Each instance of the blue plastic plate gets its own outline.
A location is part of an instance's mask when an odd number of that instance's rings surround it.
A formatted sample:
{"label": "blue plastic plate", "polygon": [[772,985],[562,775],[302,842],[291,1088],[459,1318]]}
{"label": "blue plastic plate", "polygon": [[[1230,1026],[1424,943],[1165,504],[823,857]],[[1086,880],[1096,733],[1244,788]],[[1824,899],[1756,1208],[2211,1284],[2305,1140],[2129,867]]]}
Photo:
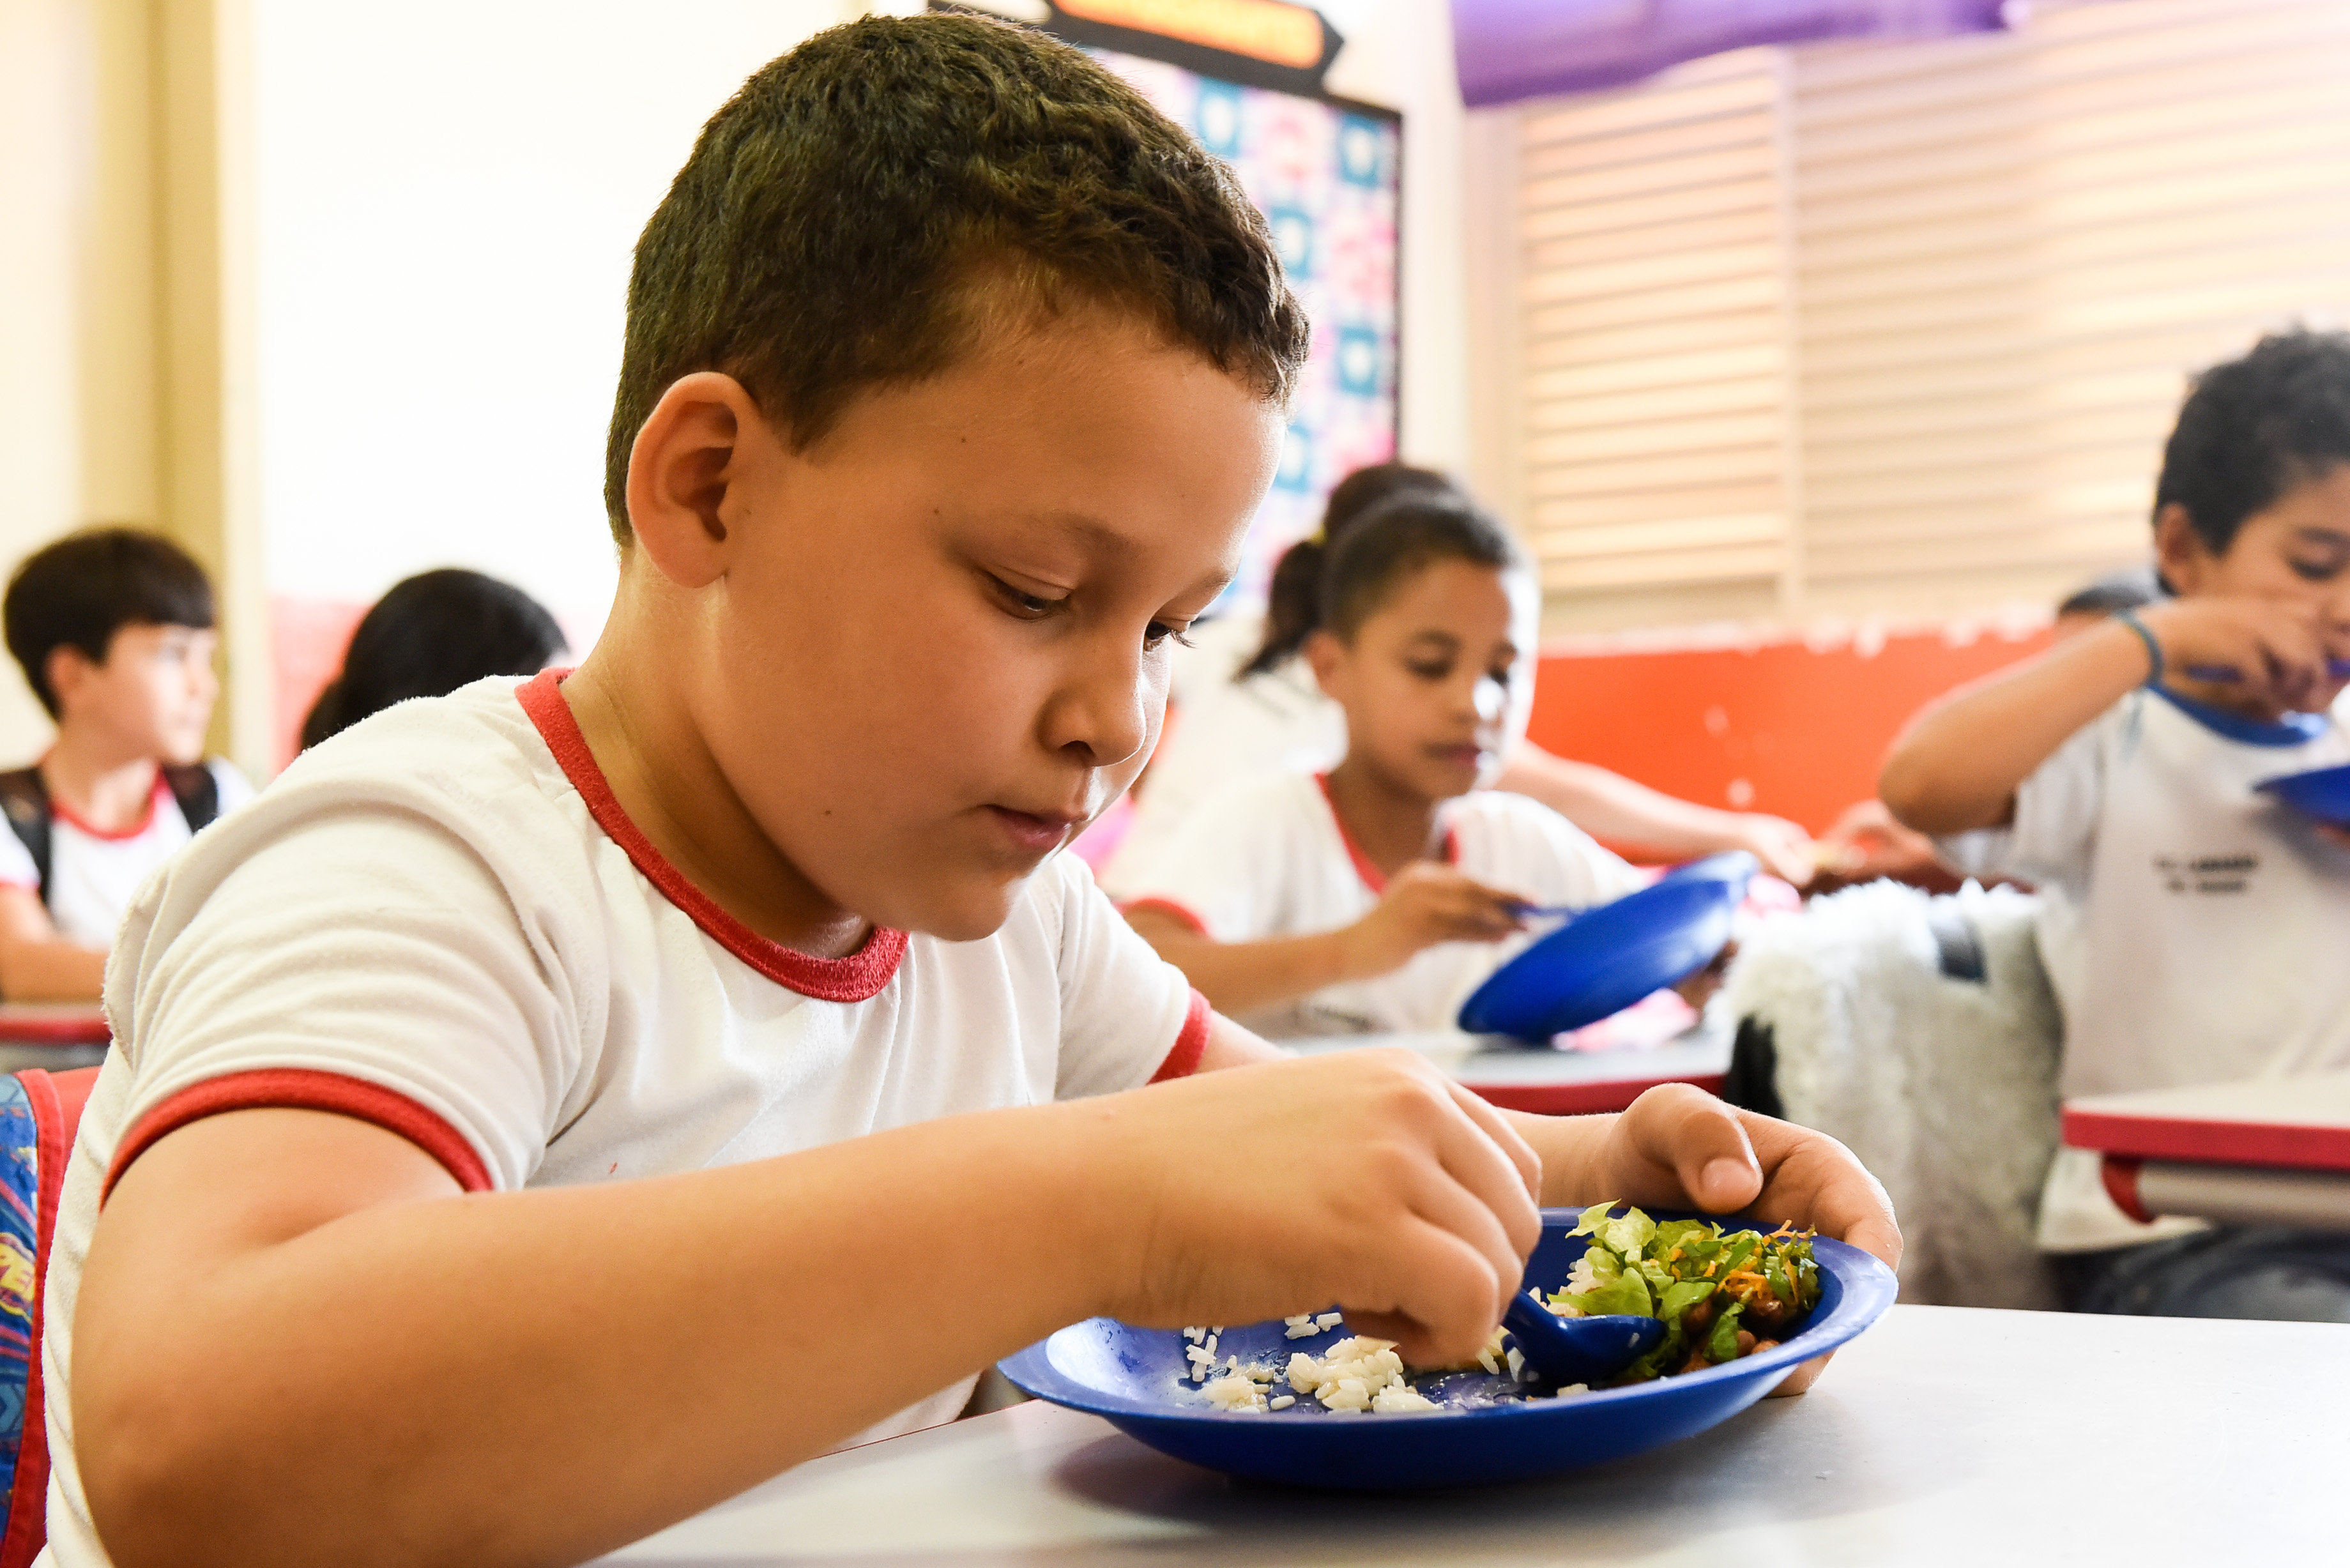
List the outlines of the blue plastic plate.
{"label": "blue plastic plate", "polygon": [[[1777,1347],[1719,1367],[1564,1399],[1492,1402],[1495,1388],[1515,1386],[1481,1374],[1457,1375],[1420,1388],[1445,1407],[1429,1414],[1387,1415],[1331,1412],[1307,1397],[1285,1411],[1250,1415],[1216,1409],[1184,1378],[1186,1342],[1179,1331],[1146,1329],[1103,1318],[1069,1326],[999,1364],[1009,1380],[1039,1398],[1098,1416],[1154,1449],[1211,1469],[1269,1481],[1347,1490],[1425,1489],[1521,1480],[1635,1454],[1703,1431],[1756,1402],[1795,1366],[1854,1338],[1893,1303],[1898,1287],[1890,1269],[1856,1248],[1822,1237],[1814,1241],[1824,1293],[1802,1331]],[[1354,1331],[1346,1327],[1292,1342],[1278,1321],[1224,1329],[1218,1352],[1279,1363],[1297,1350],[1317,1355]],[[1529,1264],[1526,1281],[1548,1292],[1561,1285],[1588,1239],[1571,1236],[1574,1210],[1544,1210],[1544,1236]]]}
{"label": "blue plastic plate", "polygon": [[1576,915],[1494,972],[1462,1005],[1458,1023],[1464,1031],[1543,1040],[1609,1016],[1711,962],[1731,938],[1732,918],[1759,864],[1751,854],[1736,850],[1685,864],[1646,888]]}
{"label": "blue plastic plate", "polygon": [[2272,794],[2308,816],[2327,823],[2350,824],[2350,765],[2341,765],[2265,779],[2255,786],[2258,791]]}

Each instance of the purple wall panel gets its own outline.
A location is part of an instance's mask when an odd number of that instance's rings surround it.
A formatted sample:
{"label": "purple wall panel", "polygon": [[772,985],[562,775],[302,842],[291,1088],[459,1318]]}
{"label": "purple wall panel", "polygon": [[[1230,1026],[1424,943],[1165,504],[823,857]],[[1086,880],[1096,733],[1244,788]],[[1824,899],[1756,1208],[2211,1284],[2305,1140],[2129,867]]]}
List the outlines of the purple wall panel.
{"label": "purple wall panel", "polygon": [[1684,60],[1750,46],[1851,36],[1922,37],[2000,29],[2025,11],[2015,0],[1452,0],[1459,77],[1465,104],[1473,108],[1628,83]]}

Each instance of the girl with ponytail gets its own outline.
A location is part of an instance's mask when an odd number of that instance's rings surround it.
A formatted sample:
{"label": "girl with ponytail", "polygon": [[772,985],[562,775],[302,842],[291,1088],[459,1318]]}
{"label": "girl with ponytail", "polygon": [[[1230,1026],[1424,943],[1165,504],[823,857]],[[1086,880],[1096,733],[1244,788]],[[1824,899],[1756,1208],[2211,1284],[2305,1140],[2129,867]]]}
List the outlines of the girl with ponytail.
{"label": "girl with ponytail", "polygon": [[[1326,770],[1347,752],[1345,720],[1298,655],[1323,623],[1329,559],[1367,514],[1401,496],[1466,499],[1447,474],[1392,461],[1354,471],[1331,490],[1319,535],[1291,546],[1275,564],[1263,620],[1232,616],[1194,627],[1191,649],[1175,663],[1167,728],[1144,779],[1135,789],[1135,816],[1101,877],[1113,897],[1129,899],[1140,891],[1187,816],[1222,791],[1274,775]],[[1494,787],[1530,795],[1590,834],[1673,859],[1734,848],[1752,851],[1766,869],[1800,886],[1815,874],[1815,850],[1804,828],[1777,817],[1715,809],[1676,799],[1604,768],[1556,756],[1528,742],[1519,742]]]}

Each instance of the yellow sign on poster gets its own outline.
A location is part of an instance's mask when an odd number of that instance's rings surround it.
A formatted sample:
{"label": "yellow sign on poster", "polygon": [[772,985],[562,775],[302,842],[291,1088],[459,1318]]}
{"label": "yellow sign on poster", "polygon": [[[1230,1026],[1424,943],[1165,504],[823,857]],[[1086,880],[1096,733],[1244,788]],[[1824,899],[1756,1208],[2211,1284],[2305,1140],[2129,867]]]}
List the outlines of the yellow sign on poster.
{"label": "yellow sign on poster", "polygon": [[1130,28],[1299,69],[1312,69],[1321,64],[1325,48],[1325,22],[1317,11],[1282,0],[1057,0],[1057,9],[1066,16],[1109,26]]}

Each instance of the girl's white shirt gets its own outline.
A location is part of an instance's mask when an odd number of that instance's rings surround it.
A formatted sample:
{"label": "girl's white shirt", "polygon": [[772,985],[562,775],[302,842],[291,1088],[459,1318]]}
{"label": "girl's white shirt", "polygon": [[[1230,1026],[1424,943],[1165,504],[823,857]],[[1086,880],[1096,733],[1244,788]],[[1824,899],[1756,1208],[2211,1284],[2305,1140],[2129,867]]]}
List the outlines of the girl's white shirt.
{"label": "girl's white shirt", "polygon": [[[1354,923],[1378,905],[1386,881],[1348,840],[1317,774],[1295,773],[1238,784],[1193,811],[1152,861],[1134,868],[1128,907],[1160,907],[1220,942],[1238,942],[1334,930]],[[1471,877],[1541,905],[1585,908],[1614,900],[1644,886],[1648,878],[1548,808],[1524,796],[1482,790],[1446,803],[1440,816],[1451,863]],[[1329,986],[1297,1002],[1245,1016],[1240,1021],[1270,1036],[1451,1029],[1466,998],[1489,976],[1537,938],[1526,931],[1498,943],[1452,942],[1426,948],[1399,970],[1376,979]]]}

